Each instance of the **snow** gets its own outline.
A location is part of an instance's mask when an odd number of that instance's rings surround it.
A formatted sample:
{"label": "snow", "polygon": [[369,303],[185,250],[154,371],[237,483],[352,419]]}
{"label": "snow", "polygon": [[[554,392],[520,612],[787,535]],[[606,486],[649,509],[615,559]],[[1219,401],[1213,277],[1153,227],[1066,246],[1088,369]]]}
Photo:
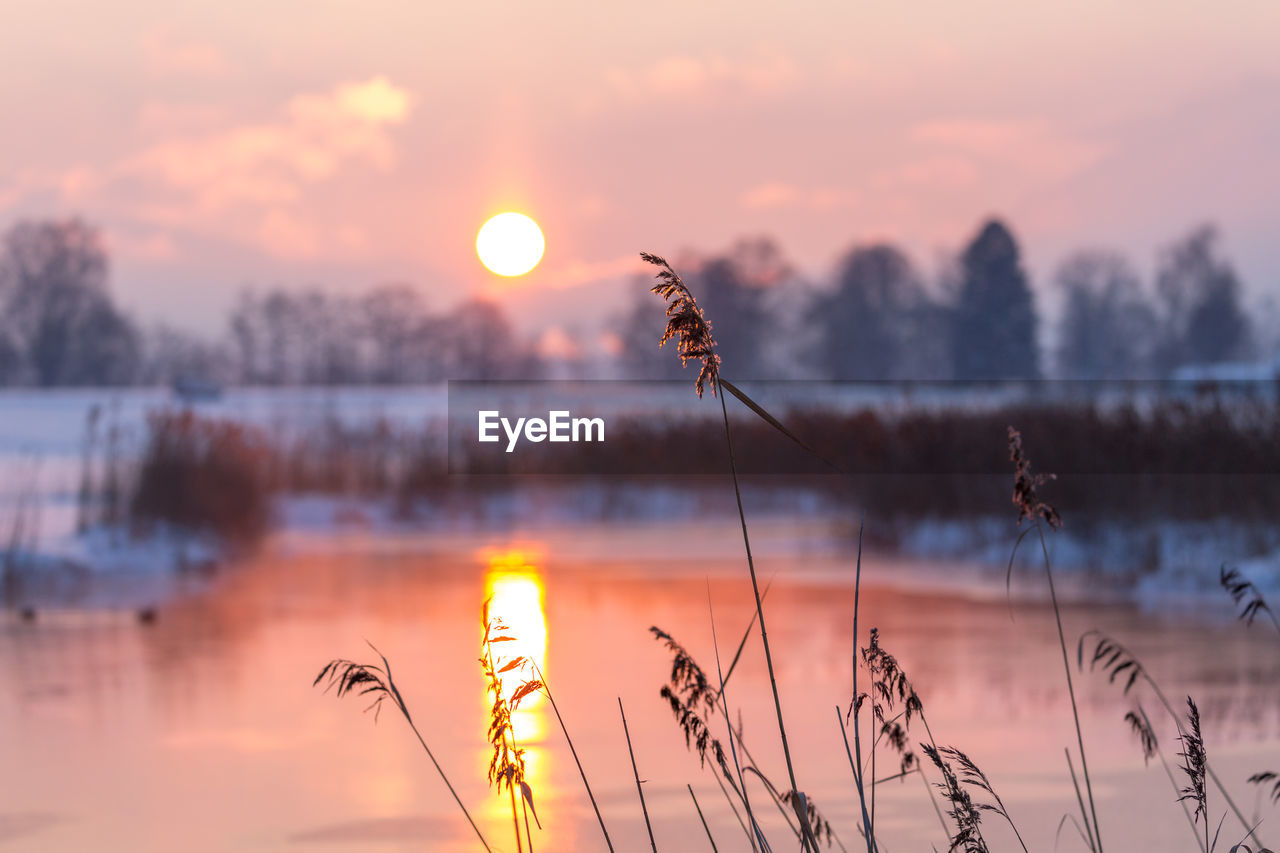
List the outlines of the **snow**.
{"label": "snow", "polygon": [[[65,587],[106,576],[135,579],[144,595],[165,594],[171,579],[190,569],[219,562],[224,557],[213,543],[165,530],[137,541],[121,530],[96,529],[75,534],[87,413],[99,406],[98,459],[112,429],[124,460],[138,453],[148,412],[182,406],[167,389],[89,390],[0,392],[0,559],[11,549],[24,577],[45,576],[48,585]],[[736,529],[736,505],[726,480],[711,477],[704,482],[573,481],[551,486],[523,481],[518,488],[456,490],[403,507],[392,500],[291,495],[279,503],[279,538],[295,547],[332,547],[337,536],[369,548],[382,539],[400,548],[427,548],[433,536],[469,537],[479,543],[514,530],[575,530],[565,541],[607,542],[609,536],[666,545],[674,524],[729,531],[729,548]],[[1147,604],[1174,599],[1224,598],[1217,572],[1222,563],[1237,565],[1267,593],[1280,597],[1280,527],[1225,518],[1196,522],[1097,523],[1052,534],[1047,540],[1054,569],[1067,595],[1098,596]],[[231,389],[219,400],[194,404],[195,412],[260,426],[278,437],[333,422],[351,428],[381,423],[417,431],[448,414],[450,388],[449,387]],[[908,566],[880,582],[966,590],[975,595],[1002,595],[1010,551],[1020,531],[1010,515],[996,517],[911,519],[887,522],[892,539],[873,546],[894,551]],[[773,554],[812,556],[811,572],[846,571],[857,523],[855,511],[802,486],[748,483],[744,496],[751,524]],[[1017,389],[745,382],[746,390],[776,412],[819,398],[849,409],[873,405],[881,412],[915,407],[1000,405]],[[536,383],[505,390],[516,407],[589,395],[595,411],[657,410],[715,416],[719,404],[695,398],[685,383]],[[1034,573],[1041,568],[1038,541],[1024,540],[1015,565],[1015,594],[1040,595]],[[24,535],[13,549],[13,525],[21,520]]]}

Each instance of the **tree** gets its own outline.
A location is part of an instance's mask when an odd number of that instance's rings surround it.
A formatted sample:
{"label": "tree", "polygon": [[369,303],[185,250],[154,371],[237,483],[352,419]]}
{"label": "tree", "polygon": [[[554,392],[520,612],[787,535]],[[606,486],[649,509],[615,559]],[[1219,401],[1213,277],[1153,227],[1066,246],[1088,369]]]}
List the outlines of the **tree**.
{"label": "tree", "polygon": [[1025,379],[1040,377],[1039,355],[1036,339],[1037,319],[1033,296],[1021,263],[1019,248],[1008,228],[996,219],[985,224],[961,256],[961,281],[952,321],[951,349],[954,374],[959,379]]}
{"label": "tree", "polygon": [[302,326],[299,307],[292,295],[277,289],[261,296],[252,292],[243,293],[230,318],[231,331],[239,351],[242,379],[249,384],[283,385],[303,382],[305,366],[301,350]]}
{"label": "tree", "polygon": [[8,331],[0,324],[0,385],[10,385],[15,384],[21,379],[22,365],[22,354],[16,342]]}
{"label": "tree", "polygon": [[495,381],[537,378],[541,371],[535,354],[518,341],[504,313],[495,303],[482,299],[474,299],[463,303],[448,314],[435,321],[433,339],[439,343],[437,365],[442,369],[441,378]]}
{"label": "tree", "polygon": [[182,379],[226,383],[235,379],[232,368],[233,357],[224,343],[207,340],[192,333],[163,324],[156,324],[143,337],[143,359],[139,378],[143,383],[166,385]]}
{"label": "tree", "polygon": [[836,379],[872,379],[921,378],[917,372],[924,367],[918,357],[924,342],[921,327],[932,313],[932,306],[921,280],[904,253],[887,243],[851,249],[840,264],[834,291],[815,295],[806,313],[808,324],[817,332],[812,358],[822,375]]}
{"label": "tree", "polygon": [[1064,296],[1064,305],[1059,325],[1056,365],[1060,376],[1073,379],[1135,378],[1150,372],[1150,360],[1157,324],[1154,306],[1144,293],[1137,275],[1122,256],[1111,252],[1085,251],[1070,256],[1057,271],[1056,281]]}
{"label": "tree", "polygon": [[481,300],[467,301],[441,317],[427,314],[413,291],[405,286],[386,286],[355,299],[328,295],[316,289],[295,293],[278,290],[261,295],[245,293],[230,318],[244,381],[265,384],[298,384],[391,383],[453,379],[530,379],[541,371],[532,351],[518,340],[502,309],[493,303]]}
{"label": "tree", "polygon": [[411,381],[416,372],[421,372],[422,366],[413,364],[413,348],[415,336],[423,324],[425,313],[421,300],[416,291],[407,285],[394,284],[377,287],[359,298],[359,309],[364,333],[369,340],[370,378],[375,383],[398,383]]}
{"label": "tree", "polygon": [[[727,375],[736,378],[765,378],[778,374],[777,365],[786,354],[774,348],[779,347],[777,312],[770,302],[781,283],[791,275],[790,268],[775,243],[765,237],[738,241],[728,252],[703,260],[689,258],[678,260],[673,264],[695,296],[711,325]],[[651,275],[635,278],[635,298],[619,324],[618,361],[627,376],[645,379],[679,379],[682,375],[679,359],[672,353],[659,353],[657,346],[665,326],[661,303],[648,292],[653,283]]]}
{"label": "tree", "polygon": [[139,335],[131,322],[116,310],[108,300],[104,298],[92,301],[79,323],[68,347],[69,354],[58,384],[82,386],[127,385],[136,381],[142,362],[142,348]]}
{"label": "tree", "polygon": [[295,298],[298,324],[297,336],[301,349],[303,381],[309,384],[337,385],[368,381],[368,377],[362,369],[360,353],[360,338],[364,331],[358,317],[356,306],[347,298],[329,296],[321,291],[313,289]]}
{"label": "tree", "polygon": [[739,241],[726,254],[714,257],[692,270],[685,278],[711,323],[718,351],[731,378],[767,378],[775,372],[768,348],[775,339],[776,319],[768,300],[771,290],[791,273],[776,244],[765,237]]}
{"label": "tree", "polygon": [[1156,363],[1165,372],[1187,363],[1211,363],[1249,356],[1252,350],[1252,331],[1250,322],[1240,303],[1240,282],[1230,262],[1219,257],[1217,250],[1217,232],[1212,226],[1201,226],[1163,251],[1158,262],[1156,283],[1161,304],[1160,337]]}
{"label": "tree", "polygon": [[0,292],[10,332],[34,381],[42,386],[130,381],[138,364],[139,348],[137,335],[130,322],[112,305],[107,289],[109,261],[97,230],[77,219],[61,221],[21,222],[5,233],[0,261]]}

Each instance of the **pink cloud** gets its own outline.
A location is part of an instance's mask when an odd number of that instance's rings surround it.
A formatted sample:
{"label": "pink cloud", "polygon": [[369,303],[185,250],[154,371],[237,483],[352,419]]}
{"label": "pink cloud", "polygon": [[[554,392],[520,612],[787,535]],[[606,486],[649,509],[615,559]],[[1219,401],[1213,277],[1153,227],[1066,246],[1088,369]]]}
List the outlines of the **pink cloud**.
{"label": "pink cloud", "polygon": [[160,30],[151,30],[142,37],[142,55],[148,71],[157,76],[188,75],[206,77],[221,76],[227,69],[227,63],[221,51],[215,45],[194,41],[181,41]]}
{"label": "pink cloud", "polygon": [[998,161],[1020,171],[1037,175],[1047,180],[1061,180],[1076,174],[1097,162],[1105,152],[1102,146],[1088,141],[1071,138],[1056,131],[1044,121],[1033,119],[999,120],[969,119],[956,119],[925,122],[914,127],[910,133],[911,139],[932,149],[955,153],[965,153],[993,161]]}
{"label": "pink cloud", "polygon": [[536,345],[537,352],[542,358],[570,361],[580,359],[583,354],[583,350],[579,342],[561,327],[555,326],[545,330],[539,338]]}
{"label": "pink cloud", "polygon": [[805,188],[789,183],[775,181],[758,185],[743,192],[739,198],[742,206],[750,210],[769,210],[787,208],[802,208],[812,210],[828,210],[852,203],[855,199],[855,194],[848,190],[827,187]]}
{"label": "pink cloud", "polygon": [[637,253],[631,253],[609,259],[598,261],[588,261],[576,259],[547,271],[545,284],[557,288],[568,288],[596,281],[617,278],[643,270],[646,266],[639,258]]}
{"label": "pink cloud", "polygon": [[631,71],[616,68],[607,73],[607,79],[616,91],[628,97],[641,99],[647,98],[694,97],[735,92],[753,95],[775,95],[791,89],[800,77],[798,69],[787,56],[776,52],[744,60],[731,60],[718,56],[709,57],[669,56],[639,70]]}
{"label": "pink cloud", "polygon": [[128,260],[135,260],[154,263],[176,260],[180,256],[177,247],[169,234],[157,231],[139,235],[129,234],[114,230],[107,234],[107,244],[113,256]]}
{"label": "pink cloud", "polygon": [[[322,225],[322,215],[332,209],[304,205],[313,186],[362,169],[389,171],[397,161],[392,129],[406,120],[412,106],[408,91],[379,76],[363,82],[342,84],[325,93],[302,93],[283,104],[274,118],[253,122],[229,123],[220,107],[144,103],[136,130],[154,140],[137,151],[105,164],[19,172],[0,186],[0,209],[56,198],[60,204],[112,214],[119,222],[167,232],[198,231],[216,238],[253,246],[281,258],[307,258],[330,252],[350,254],[366,250],[369,242],[359,228],[343,220]],[[149,237],[148,242],[122,246],[122,251],[138,258],[161,259],[173,248]]]}
{"label": "pink cloud", "polygon": [[113,231],[122,256],[162,262],[176,253],[175,240],[186,232],[253,247],[284,259],[314,259],[322,255],[348,257],[368,251],[369,241],[361,228],[322,204],[308,204],[314,186],[363,169],[391,170],[397,156],[392,130],[407,119],[412,104],[408,91],[379,76],[363,82],[342,84],[325,93],[303,93],[285,102],[273,119],[229,124],[219,108],[143,104],[137,131],[154,139],[140,150],[103,165],[21,170],[0,183],[0,209],[58,205],[95,212],[119,224]]}
{"label": "pink cloud", "polygon": [[507,298],[519,291],[539,292],[548,290],[566,291],[598,283],[620,280],[649,269],[636,252],[596,261],[590,261],[577,258],[550,265],[540,266],[527,275],[513,278],[493,279],[485,292],[488,296]]}
{"label": "pink cloud", "polygon": [[292,259],[309,259],[316,255],[321,243],[320,238],[315,229],[292,212],[276,208],[267,212],[261,219],[257,229],[257,235],[261,246],[277,257]]}
{"label": "pink cloud", "polygon": [[941,188],[959,190],[973,187],[979,181],[979,170],[968,157],[949,154],[928,156],[906,162],[893,168],[880,171],[872,176],[871,183],[876,189],[885,190],[916,189],[936,189]]}
{"label": "pink cloud", "polygon": [[306,184],[328,179],[349,163],[362,164],[385,170],[394,164],[394,148],[387,129],[405,120],[409,109],[409,94],[380,76],[362,84],[345,84],[324,95],[305,94],[292,99],[278,120],[223,129],[205,134],[161,140],[124,165],[122,172],[191,196],[197,208],[218,211],[240,203],[279,204],[298,200]]}

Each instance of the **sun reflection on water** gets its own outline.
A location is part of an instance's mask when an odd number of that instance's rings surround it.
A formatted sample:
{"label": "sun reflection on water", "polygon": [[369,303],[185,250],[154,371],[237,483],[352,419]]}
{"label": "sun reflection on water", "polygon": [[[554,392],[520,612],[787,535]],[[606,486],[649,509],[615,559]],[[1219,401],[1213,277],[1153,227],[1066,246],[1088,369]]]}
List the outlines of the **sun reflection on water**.
{"label": "sun reflection on water", "polygon": [[[526,553],[519,550],[487,555],[487,568],[485,576],[485,596],[489,601],[489,618],[501,621],[508,628],[502,633],[515,639],[495,645],[495,653],[506,662],[521,656],[531,662],[532,666],[516,668],[499,674],[504,695],[509,699],[523,682],[545,675],[547,668],[547,628],[544,607],[544,586],[539,572]],[[545,779],[545,757],[540,746],[547,733],[546,702],[539,691],[523,699],[512,716],[512,728],[518,744],[525,749],[526,779],[536,791]],[[493,697],[485,689],[485,703],[491,702]]]}

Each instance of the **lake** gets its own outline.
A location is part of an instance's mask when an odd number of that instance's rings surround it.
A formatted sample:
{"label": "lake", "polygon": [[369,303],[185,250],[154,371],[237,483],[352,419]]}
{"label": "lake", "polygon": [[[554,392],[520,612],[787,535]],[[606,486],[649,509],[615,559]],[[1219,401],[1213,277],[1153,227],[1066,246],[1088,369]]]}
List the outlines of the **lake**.
{"label": "lake", "polygon": [[[755,609],[735,523],[672,520],[645,524],[592,524],[424,534],[281,532],[254,558],[193,579],[144,622],[132,609],[50,607],[27,622],[11,611],[0,619],[0,843],[23,850],[475,850],[478,844],[429,761],[394,708],[384,707],[377,722],[357,696],[338,700],[310,684],[330,657],[374,661],[369,642],[385,653],[420,730],[495,850],[515,850],[507,804],[486,783],[488,696],[479,666],[481,605],[487,597],[545,671],[618,850],[649,849],[617,702],[621,697],[659,850],[710,850],[687,787],[691,783],[719,849],[746,849],[745,838],[713,776],[691,755],[659,690],[670,673],[670,655],[648,633],[655,624],[679,639],[703,667],[715,672],[710,615],[726,666]],[[874,625],[917,687],[937,742],[963,748],[990,777],[1032,849],[1052,850],[1061,815],[1078,812],[1063,753],[1075,741],[1052,614],[1040,599],[1006,603],[1002,588],[902,580],[950,576],[947,564],[911,566],[890,555],[869,553],[862,595],[861,632]],[[1233,620],[1226,595],[1167,612],[1082,600],[1063,609],[1069,644],[1089,628],[1102,628],[1132,646],[1178,708],[1190,693],[1202,708],[1209,759],[1248,817],[1259,808],[1263,840],[1280,839],[1273,810],[1243,779],[1252,772],[1280,767],[1280,640],[1265,619],[1249,629]],[[759,564],[778,685],[799,784],[834,826],[845,849],[857,849],[857,801],[835,718],[851,694],[853,554],[762,547]],[[1147,693],[1127,698],[1101,675],[1075,674],[1095,797],[1107,849],[1197,849],[1161,763],[1145,764],[1123,715],[1138,698],[1156,723],[1168,762],[1179,752],[1171,727]],[[544,699],[517,713],[542,830],[533,830],[537,850],[605,849],[562,733]],[[759,637],[754,634],[725,692],[753,756],[780,788],[786,777]],[[887,850],[945,849],[943,833],[919,775],[877,785],[877,832]],[[781,818],[756,785],[752,800],[775,849],[795,849]],[[992,849],[1012,849],[1013,837],[987,814]],[[1228,817],[1221,831],[1228,847],[1244,835],[1237,819]],[[893,776],[897,759],[881,749],[877,777]],[[1068,823],[1059,849],[1085,849]],[[1225,804],[1211,787],[1208,804],[1215,826]],[[772,531],[803,530],[803,519],[774,520]]]}

